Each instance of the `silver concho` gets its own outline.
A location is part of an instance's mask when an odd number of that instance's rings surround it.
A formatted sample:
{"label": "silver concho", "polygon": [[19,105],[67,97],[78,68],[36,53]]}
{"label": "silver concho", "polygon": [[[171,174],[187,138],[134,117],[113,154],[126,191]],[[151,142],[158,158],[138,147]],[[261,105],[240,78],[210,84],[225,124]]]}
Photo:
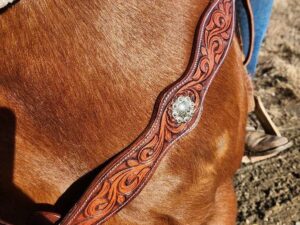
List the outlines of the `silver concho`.
{"label": "silver concho", "polygon": [[179,124],[188,122],[192,117],[194,113],[195,104],[189,96],[179,96],[172,105],[172,115],[173,117],[176,121]]}

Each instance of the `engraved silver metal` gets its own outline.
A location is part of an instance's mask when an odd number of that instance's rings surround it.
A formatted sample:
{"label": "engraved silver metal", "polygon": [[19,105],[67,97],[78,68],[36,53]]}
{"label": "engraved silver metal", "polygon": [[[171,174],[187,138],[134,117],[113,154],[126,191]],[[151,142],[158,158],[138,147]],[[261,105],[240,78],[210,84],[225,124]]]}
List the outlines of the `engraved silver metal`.
{"label": "engraved silver metal", "polygon": [[193,116],[195,108],[195,104],[189,96],[179,96],[172,105],[172,115],[178,124],[185,123],[189,121],[190,121]]}

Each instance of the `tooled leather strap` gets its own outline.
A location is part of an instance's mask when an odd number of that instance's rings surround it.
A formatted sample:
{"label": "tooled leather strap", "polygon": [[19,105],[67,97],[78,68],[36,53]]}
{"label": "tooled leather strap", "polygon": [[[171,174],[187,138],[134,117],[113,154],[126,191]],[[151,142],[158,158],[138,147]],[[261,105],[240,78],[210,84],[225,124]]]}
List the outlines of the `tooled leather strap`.
{"label": "tooled leather strap", "polygon": [[161,94],[157,100],[151,121],[147,127],[140,136],[103,170],[94,180],[85,193],[77,203],[60,223],[62,225],[79,225],[102,224],[120,210],[140,193],[153,174],[162,158],[170,148],[174,142],[189,132],[198,124],[201,114],[204,99],[208,88],[223,62],[227,54],[232,38],[234,32],[235,0],[213,0],[202,15],[196,31],[195,40],[195,47],[191,57],[191,62],[182,77],[165,90]]}

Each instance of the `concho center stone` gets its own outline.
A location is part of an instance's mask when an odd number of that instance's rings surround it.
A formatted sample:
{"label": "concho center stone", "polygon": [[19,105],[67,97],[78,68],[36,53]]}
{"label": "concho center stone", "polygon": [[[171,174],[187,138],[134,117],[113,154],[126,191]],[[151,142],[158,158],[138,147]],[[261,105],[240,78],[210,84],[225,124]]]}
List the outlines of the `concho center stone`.
{"label": "concho center stone", "polygon": [[195,108],[195,104],[189,96],[179,96],[172,105],[172,115],[175,120],[178,124],[185,123],[189,121],[190,121],[193,116]]}

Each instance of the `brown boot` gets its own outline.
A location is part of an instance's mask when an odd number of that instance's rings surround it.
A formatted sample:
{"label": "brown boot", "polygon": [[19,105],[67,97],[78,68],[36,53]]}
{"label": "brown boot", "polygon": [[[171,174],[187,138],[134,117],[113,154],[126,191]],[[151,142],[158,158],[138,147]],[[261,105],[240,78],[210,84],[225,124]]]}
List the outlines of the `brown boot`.
{"label": "brown boot", "polygon": [[252,163],[264,160],[273,157],[277,155],[281,152],[286,150],[292,146],[292,142],[290,142],[286,137],[282,137],[278,129],[271,119],[266,110],[260,98],[260,97],[253,95],[254,103],[254,112],[258,120],[262,126],[265,132],[254,130],[256,129],[247,129],[245,144],[245,155],[242,160],[243,163]]}
{"label": "brown boot", "polygon": [[243,163],[253,163],[267,159],[273,157],[277,155],[281,152],[286,150],[292,146],[292,142],[289,142],[287,138],[279,136],[266,134],[264,132],[260,131],[248,131],[247,130],[245,147],[246,147],[245,151],[245,155],[242,160]]}

